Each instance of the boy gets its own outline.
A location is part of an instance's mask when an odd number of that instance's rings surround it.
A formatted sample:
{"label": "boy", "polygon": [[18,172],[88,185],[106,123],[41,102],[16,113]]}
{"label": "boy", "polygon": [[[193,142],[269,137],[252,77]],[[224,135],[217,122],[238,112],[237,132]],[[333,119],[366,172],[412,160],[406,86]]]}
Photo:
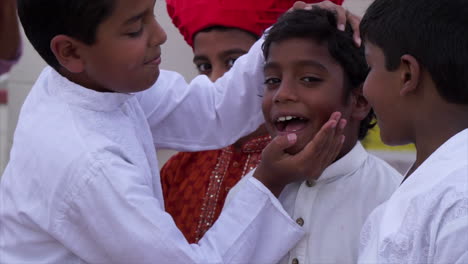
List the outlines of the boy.
{"label": "boy", "polygon": [[[8,263],[40,262],[45,263],[89,262],[94,263],[164,263],[276,262],[301,236],[303,232],[284,213],[268,188],[276,194],[293,178],[285,174],[261,175],[249,182],[240,199],[235,200],[198,245],[189,245],[164,209],[154,145],[198,150],[204,147],[219,147],[255,129],[262,121],[257,94],[250,84],[261,84],[263,58],[257,44],[253,51],[238,61],[232,72],[213,84],[206,78],[198,78],[189,87],[179,75],[163,71],[157,85],[153,85],[159,75],[160,47],[167,36],[154,18],[154,0],[95,0],[89,1],[37,0],[19,0],[18,5],[19,15],[27,35],[36,49],[49,65],[38,78],[21,111],[10,159],[0,186],[0,250],[1,262]],[[344,122],[337,113],[323,129],[315,144],[311,144],[307,155],[317,153],[328,162],[338,151]],[[282,148],[295,143],[295,137],[279,137],[269,152],[278,154]],[[269,162],[282,161],[280,155],[273,155]],[[277,243],[269,236],[278,236],[282,243]],[[282,162],[294,164],[292,157]]]}
{"label": "boy", "polygon": [[435,0],[376,0],[366,12],[361,25],[361,30],[365,44],[366,59],[371,69],[364,86],[364,94],[375,109],[379,121],[383,143],[390,145],[415,144],[417,152],[416,161],[406,175],[404,181],[388,201],[374,210],[362,228],[360,263],[468,263],[468,55],[468,2],[464,0],[439,1]]}
{"label": "boy", "polygon": [[[220,149],[197,152],[181,152],[170,158],[161,170],[161,179],[166,211],[173,217],[175,222],[190,243],[197,242],[216,220],[219,216],[228,192],[240,179],[260,162],[261,152],[272,139],[262,124],[257,130],[238,140],[230,146]],[[289,0],[262,1],[242,0],[217,1],[209,0],[167,0],[167,7],[169,14],[186,41],[193,49],[194,56],[193,61],[199,73],[206,75],[213,83],[232,67],[236,59],[246,53],[261,35],[265,29],[273,24],[279,16],[292,6],[295,1]],[[200,17],[203,12],[207,13]]]}
{"label": "boy", "polygon": [[[358,256],[359,232],[367,216],[381,203],[388,199],[401,181],[401,175],[388,164],[366,152],[360,142],[367,134],[368,129],[372,127],[374,114],[362,93],[362,86],[368,71],[364,56],[364,50],[354,45],[350,26],[345,33],[336,29],[336,20],[332,12],[321,9],[314,9],[310,11],[299,10],[283,15],[267,33],[263,48],[266,62],[264,72],[266,84],[262,107],[267,129],[273,137],[287,133],[295,133],[297,137],[297,145],[286,150],[292,154],[299,152],[316,134],[331,112],[340,111],[348,122],[345,132],[346,139],[336,161],[325,169],[323,173],[314,181],[299,181],[286,186],[279,198],[285,209],[308,234],[291,250],[281,263],[356,263]],[[255,173],[268,166],[262,162]]]}

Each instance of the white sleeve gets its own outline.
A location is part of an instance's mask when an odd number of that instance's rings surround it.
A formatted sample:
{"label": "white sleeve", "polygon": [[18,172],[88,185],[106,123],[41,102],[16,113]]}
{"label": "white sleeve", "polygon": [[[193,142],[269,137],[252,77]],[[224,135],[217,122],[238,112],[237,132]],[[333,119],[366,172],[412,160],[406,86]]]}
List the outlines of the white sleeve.
{"label": "white sleeve", "polygon": [[254,179],[253,175],[256,169],[255,167],[253,170],[252,170],[248,173],[238,182],[233,186],[226,197],[224,204],[223,211],[225,207],[226,208],[229,203],[233,200],[235,196],[237,196],[241,189],[244,188],[243,186],[249,183],[246,182],[249,181],[251,178]]}
{"label": "white sleeve", "polygon": [[464,264],[468,263],[468,200],[465,200],[465,204],[464,207],[458,207],[458,214],[464,214],[464,216],[456,219],[445,225],[439,230],[435,250],[436,251],[434,259],[434,263],[449,263]]}
{"label": "white sleeve", "polygon": [[275,263],[295,245],[303,235],[302,229],[285,214],[278,202],[266,188],[254,179],[244,186],[238,195],[225,209],[219,218],[198,244],[188,244],[183,235],[177,228],[170,215],[166,213],[152,192],[146,181],[139,176],[140,172],[138,168],[124,161],[114,159],[97,159],[90,167],[90,174],[82,176],[89,178],[62,202],[60,208],[56,208],[58,214],[53,223],[52,235],[86,263],[258,263]]}
{"label": "white sleeve", "polygon": [[162,71],[158,80],[154,86],[147,90],[137,94],[140,103],[149,123],[156,147],[190,151],[194,151],[210,149],[217,149],[231,144],[241,137],[255,130],[264,121],[261,109],[264,77],[263,70],[264,60],[261,48],[263,41],[259,39],[247,54],[237,60],[232,69],[214,83],[210,81],[207,77],[202,75],[195,78],[191,83],[187,84],[183,77],[174,72]]}

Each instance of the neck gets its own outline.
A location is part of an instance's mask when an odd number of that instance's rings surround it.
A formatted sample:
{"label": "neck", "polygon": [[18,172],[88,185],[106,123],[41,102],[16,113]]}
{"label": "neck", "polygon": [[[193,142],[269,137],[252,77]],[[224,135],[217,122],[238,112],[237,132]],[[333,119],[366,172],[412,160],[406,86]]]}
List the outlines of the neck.
{"label": "neck", "polygon": [[61,67],[58,71],[62,76],[68,79],[68,80],[85,88],[99,92],[113,92],[113,91],[106,89],[95,84],[87,77],[86,73],[82,72],[83,73],[73,73]]}
{"label": "neck", "polygon": [[468,106],[452,105],[447,104],[444,106],[439,107],[435,106],[431,107],[436,111],[432,111],[430,118],[427,118],[428,115],[422,116],[419,122],[415,122],[413,131],[415,131],[414,136],[414,141],[417,151],[416,160],[408,175],[415,171],[425,160],[443,144],[453,136],[467,128],[468,128]]}

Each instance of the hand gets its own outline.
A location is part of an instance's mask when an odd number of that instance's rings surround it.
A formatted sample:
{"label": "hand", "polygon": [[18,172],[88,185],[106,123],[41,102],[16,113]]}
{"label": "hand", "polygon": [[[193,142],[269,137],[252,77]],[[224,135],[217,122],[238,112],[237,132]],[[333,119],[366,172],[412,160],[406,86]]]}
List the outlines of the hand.
{"label": "hand", "polygon": [[310,10],[314,7],[318,7],[332,11],[336,13],[337,21],[337,25],[338,29],[344,31],[346,26],[346,22],[349,22],[354,32],[353,37],[355,42],[358,47],[361,45],[361,40],[360,35],[359,26],[361,19],[359,16],[353,14],[340,5],[337,5],[329,1],[324,1],[319,3],[311,4],[307,4],[301,1],[297,1],[293,6],[292,10],[296,10],[301,9]]}
{"label": "hand", "polygon": [[340,151],[344,141],[343,131],[347,121],[341,118],[341,113],[335,112],[310,142],[298,154],[290,155],[284,151],[296,143],[297,137],[294,133],[286,136],[277,136],[272,141],[262,152],[262,159],[253,176],[263,183],[266,187],[270,189],[274,195],[278,196],[286,185],[294,181],[310,179],[317,179],[322,173],[336,158]]}

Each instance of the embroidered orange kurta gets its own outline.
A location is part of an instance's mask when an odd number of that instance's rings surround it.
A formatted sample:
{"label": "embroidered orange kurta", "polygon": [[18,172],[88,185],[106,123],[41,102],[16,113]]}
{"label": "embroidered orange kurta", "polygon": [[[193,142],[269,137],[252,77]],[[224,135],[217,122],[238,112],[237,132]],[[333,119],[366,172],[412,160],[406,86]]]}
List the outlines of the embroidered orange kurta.
{"label": "embroidered orange kurta", "polygon": [[250,140],[243,145],[240,150],[231,146],[218,150],[195,152],[182,152],[177,154],[166,163],[161,170],[161,179],[166,211],[172,215],[176,224],[190,243],[196,243],[213,224],[218,217],[224,204],[225,199],[230,189],[246,174],[258,165],[261,159],[261,153],[264,148],[271,140],[271,136],[262,136]]}

